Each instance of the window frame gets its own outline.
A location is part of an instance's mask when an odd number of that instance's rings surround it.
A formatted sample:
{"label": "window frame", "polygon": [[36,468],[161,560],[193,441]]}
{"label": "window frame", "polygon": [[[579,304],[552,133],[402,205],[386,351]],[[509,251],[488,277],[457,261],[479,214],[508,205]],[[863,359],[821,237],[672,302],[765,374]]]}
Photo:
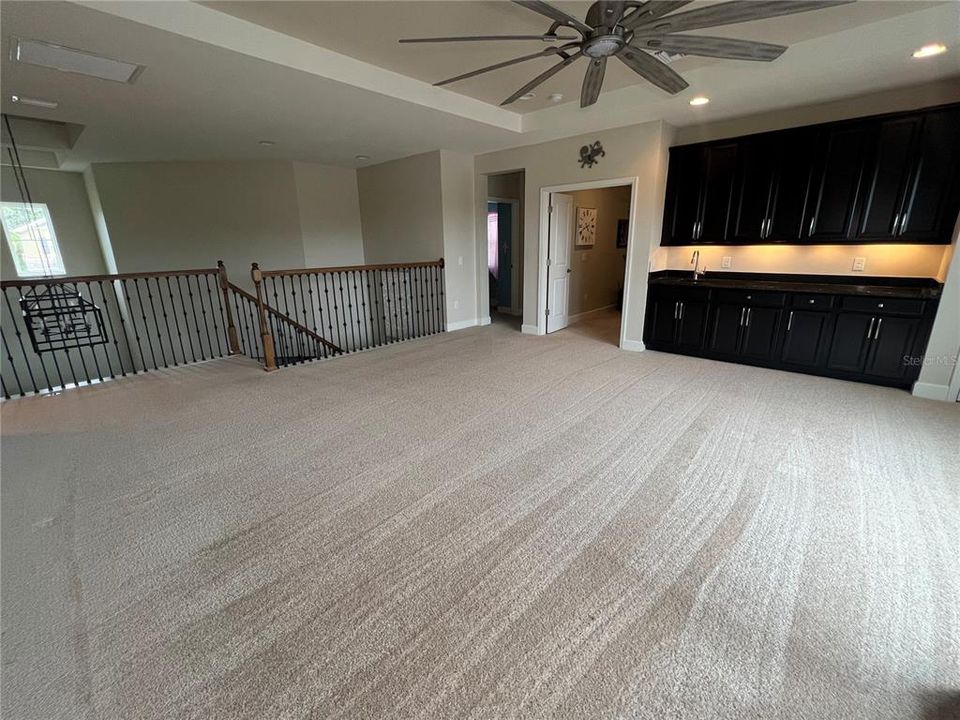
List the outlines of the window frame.
{"label": "window frame", "polygon": [[[33,279],[47,277],[63,277],[67,275],[63,255],[50,210],[46,203],[36,202],[30,203],[14,201],[1,201],[0,206],[0,225],[2,225],[5,241],[18,277],[26,279]],[[49,240],[29,238],[31,242],[36,242],[51,269],[51,272],[34,272],[25,267],[21,268],[6,216],[3,210],[8,207],[26,208],[35,215],[38,210],[42,213],[44,221],[49,232]],[[51,248],[58,262],[58,268],[49,263],[50,252],[42,252]]]}

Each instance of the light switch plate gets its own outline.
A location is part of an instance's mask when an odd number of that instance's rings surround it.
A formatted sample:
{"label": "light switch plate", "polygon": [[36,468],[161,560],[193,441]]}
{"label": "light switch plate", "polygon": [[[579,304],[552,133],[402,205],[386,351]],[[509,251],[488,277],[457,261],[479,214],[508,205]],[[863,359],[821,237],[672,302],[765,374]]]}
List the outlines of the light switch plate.
{"label": "light switch plate", "polygon": [[855,257],[853,261],[852,270],[861,272],[865,270],[866,261],[866,257]]}
{"label": "light switch plate", "polygon": [[732,264],[732,256],[723,256],[721,262],[721,268],[731,268]]}

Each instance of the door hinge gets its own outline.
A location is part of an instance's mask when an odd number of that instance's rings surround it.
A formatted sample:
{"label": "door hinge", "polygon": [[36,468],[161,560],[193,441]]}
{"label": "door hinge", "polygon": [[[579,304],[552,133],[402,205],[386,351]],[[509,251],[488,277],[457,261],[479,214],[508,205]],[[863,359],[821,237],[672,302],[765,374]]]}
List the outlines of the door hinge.
{"label": "door hinge", "polygon": [[548,213],[552,213],[554,210],[554,206],[552,205],[548,205]]}

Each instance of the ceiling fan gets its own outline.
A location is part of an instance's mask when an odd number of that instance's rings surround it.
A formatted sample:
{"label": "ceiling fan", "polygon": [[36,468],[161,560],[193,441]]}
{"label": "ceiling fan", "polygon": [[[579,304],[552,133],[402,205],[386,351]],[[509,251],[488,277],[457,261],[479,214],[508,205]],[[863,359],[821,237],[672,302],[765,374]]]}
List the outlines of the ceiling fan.
{"label": "ceiling fan", "polygon": [[[689,84],[665,62],[652,53],[658,52],[719,58],[770,62],[779,57],[787,48],[781,45],[720,37],[682,34],[687,31],[811,11],[849,3],[855,0],[733,0],[671,15],[693,0],[602,0],[592,3],[584,22],[546,2],[535,0],[513,0],[518,4],[553,21],[546,33],[539,35],[504,35],[400,39],[400,43],[428,43],[533,40],[564,43],[434,83],[441,86],[538,58],[557,56],[560,61],[517,90],[500,105],[511,104],[581,57],[589,59],[581,91],[580,106],[587,107],[597,102],[603,82],[608,57],[615,57],[652,84],[671,94],[677,94]],[[560,30],[577,32],[579,36],[559,35]]]}

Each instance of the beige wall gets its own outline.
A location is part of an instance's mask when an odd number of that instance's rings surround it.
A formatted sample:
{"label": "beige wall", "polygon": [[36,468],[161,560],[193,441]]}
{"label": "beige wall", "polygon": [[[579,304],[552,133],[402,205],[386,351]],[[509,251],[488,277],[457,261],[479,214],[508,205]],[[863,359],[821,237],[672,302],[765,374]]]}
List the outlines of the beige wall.
{"label": "beige wall", "polygon": [[365,259],[367,263],[413,262],[437,259],[443,255],[443,224],[441,174],[441,153],[437,151],[360,169],[357,173]]}
{"label": "beige wall", "polygon": [[446,263],[445,271],[447,322],[453,327],[469,326],[477,322],[479,309],[476,303],[477,268],[475,264],[474,243],[474,161],[472,156],[443,150],[440,154],[442,197],[443,253]]}
{"label": "beige wall", "polygon": [[[949,250],[945,271],[946,277],[942,295],[926,352],[924,365],[914,389],[914,394],[929,398],[947,400],[958,400],[955,394],[960,388],[960,368],[957,363],[960,352],[960,217],[953,233],[953,244]],[[949,397],[951,382],[953,382],[953,397]]]}
{"label": "beige wall", "polygon": [[[634,177],[638,179],[636,195],[631,205],[629,249],[630,281],[626,298],[623,324],[624,347],[639,349],[646,298],[648,266],[651,253],[659,243],[664,193],[666,149],[672,137],[672,130],[662,122],[652,122],[477,156],[476,163],[477,176],[520,170],[525,170],[523,323],[527,332],[535,332],[544,325],[538,311],[538,297],[542,294],[544,269],[540,263],[541,249],[541,188]],[[607,153],[594,168],[581,168],[578,159],[580,146],[601,140]],[[478,182],[476,229],[477,237],[485,241],[486,205],[486,182]],[[480,273],[478,308],[488,293],[486,273]],[[486,242],[477,242],[477,264],[485,263]]]}
{"label": "beige wall", "polygon": [[[26,169],[25,174],[33,201],[48,206],[67,274],[74,275],[100,274],[106,271],[85,188],[82,173]],[[4,165],[0,174],[0,195],[5,202],[22,202],[12,168]],[[18,278],[4,235],[0,250],[0,274],[4,280]]]}
{"label": "beige wall", "polygon": [[309,163],[293,162],[305,263],[305,267],[320,267],[363,264],[364,258],[357,177],[356,170]]}
{"label": "beige wall", "polygon": [[232,281],[249,286],[250,264],[257,261],[263,268],[296,268],[360,262],[364,258],[354,171],[286,161],[249,161],[241,162],[182,162],[94,164],[90,173],[91,192],[98,197],[118,272],[213,267],[220,258],[225,261]]}
{"label": "beige wall", "polygon": [[579,249],[573,245],[571,257],[571,269],[568,312],[571,316],[616,304],[624,279],[627,250],[616,247],[617,219],[629,217],[631,187],[623,187],[583,190],[569,193],[573,199],[574,213],[579,206],[597,209],[597,229],[595,245],[589,249]]}

